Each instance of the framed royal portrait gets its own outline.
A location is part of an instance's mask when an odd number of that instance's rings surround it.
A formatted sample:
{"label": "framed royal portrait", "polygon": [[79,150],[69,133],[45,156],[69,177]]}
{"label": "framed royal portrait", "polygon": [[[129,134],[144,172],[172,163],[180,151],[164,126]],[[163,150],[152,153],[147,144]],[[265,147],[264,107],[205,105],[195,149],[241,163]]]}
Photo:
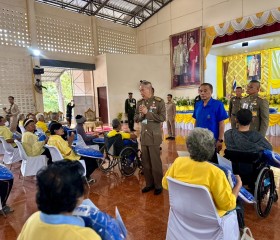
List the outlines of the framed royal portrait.
{"label": "framed royal portrait", "polygon": [[261,80],[261,54],[255,54],[253,55],[247,55],[247,80]]}
{"label": "framed royal portrait", "polygon": [[170,47],[171,51],[170,55],[171,77],[171,88],[191,88],[200,86],[202,76],[201,72],[202,68],[202,43],[201,45],[202,36],[201,38],[202,29],[201,27],[183,32],[176,34],[170,36]]}

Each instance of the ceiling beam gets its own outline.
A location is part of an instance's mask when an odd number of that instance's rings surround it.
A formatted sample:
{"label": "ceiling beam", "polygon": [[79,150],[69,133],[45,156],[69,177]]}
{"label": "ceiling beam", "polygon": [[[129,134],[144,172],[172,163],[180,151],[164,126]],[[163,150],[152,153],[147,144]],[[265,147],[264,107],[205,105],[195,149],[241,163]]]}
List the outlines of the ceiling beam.
{"label": "ceiling beam", "polygon": [[109,1],[110,0],[105,0],[96,10],[96,11],[91,14],[94,16],[106,5]]}

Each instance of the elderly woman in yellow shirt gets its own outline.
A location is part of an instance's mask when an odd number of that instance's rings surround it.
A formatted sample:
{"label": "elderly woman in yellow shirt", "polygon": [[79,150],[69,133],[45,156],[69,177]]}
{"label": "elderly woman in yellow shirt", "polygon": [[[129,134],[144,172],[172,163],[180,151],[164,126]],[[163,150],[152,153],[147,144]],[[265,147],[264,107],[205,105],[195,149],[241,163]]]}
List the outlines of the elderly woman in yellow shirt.
{"label": "elderly woman in yellow shirt", "polygon": [[47,124],[45,123],[44,116],[42,113],[38,113],[36,116],[37,121],[36,125],[36,129],[37,128],[43,129],[42,130],[45,134],[48,130]]}
{"label": "elderly woman in yellow shirt", "polygon": [[[61,137],[64,135],[64,131],[62,125],[59,123],[53,123],[50,128],[50,131],[51,135],[48,141],[48,145],[54,146],[58,148],[58,149],[61,153],[64,159],[73,160],[80,160],[81,156],[77,155],[72,149],[71,147],[74,140],[74,133],[71,134],[73,135],[68,136],[68,140],[66,141]],[[91,158],[82,156],[84,157],[82,158],[85,162],[86,168],[86,175],[88,182],[95,182],[95,180],[94,179],[90,177],[93,172],[98,166],[96,159]]]}
{"label": "elderly woman in yellow shirt", "polygon": [[[187,139],[187,148],[190,154],[190,157],[178,157],[167,171],[162,181],[163,187],[168,190],[167,176],[169,176],[183,182],[205,186],[209,191],[212,196],[214,202],[219,216],[224,216],[227,212],[236,208],[236,199],[242,185],[242,181],[238,175],[236,176],[237,182],[236,186],[232,189],[223,171],[209,162],[207,161],[213,157],[215,149],[215,142],[213,133],[206,129],[200,128],[195,128],[189,135]],[[240,219],[239,220],[239,227],[244,228],[244,219]],[[241,212],[241,216],[243,217],[243,213]]]}
{"label": "elderly woman in yellow shirt", "polygon": [[34,134],[36,127],[33,119],[25,119],[23,123],[23,125],[25,129],[25,131],[22,136],[22,144],[27,156],[33,156],[46,155],[48,159],[48,164],[52,163],[51,156],[49,150],[44,148],[45,143],[49,140],[48,139],[47,137],[45,141],[39,141],[37,136]]}
{"label": "elderly woman in yellow shirt", "polygon": [[4,139],[8,142],[6,143],[11,143],[13,146],[14,147],[16,146],[14,142],[13,135],[13,134],[9,128],[5,126],[6,120],[6,118],[2,116],[0,116],[0,136],[4,137]]}

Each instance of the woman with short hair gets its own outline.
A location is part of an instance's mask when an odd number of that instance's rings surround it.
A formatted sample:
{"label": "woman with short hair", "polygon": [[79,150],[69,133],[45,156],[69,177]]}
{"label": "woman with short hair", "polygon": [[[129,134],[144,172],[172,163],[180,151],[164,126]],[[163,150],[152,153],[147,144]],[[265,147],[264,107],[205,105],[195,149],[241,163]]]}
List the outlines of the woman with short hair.
{"label": "woman with short hair", "polygon": [[[75,136],[73,132],[72,131],[72,135],[68,136],[68,140],[66,141],[61,137],[64,135],[64,131],[63,126],[59,123],[53,123],[50,129],[51,136],[50,137],[48,141],[48,145],[54,146],[57,147],[61,154],[62,154],[63,158],[70,160],[80,160],[81,156],[77,155],[72,149],[72,145]],[[82,156],[84,157],[82,158],[85,162],[86,166],[86,176],[89,182],[95,182],[95,180],[94,179],[90,177],[93,172],[98,166],[96,159],[91,158]]]}
{"label": "woman with short hair", "polygon": [[[215,151],[215,140],[212,132],[207,129],[201,128],[194,128],[189,135],[186,142],[190,157],[178,157],[167,171],[162,182],[164,188],[168,189],[167,177],[169,176],[180,181],[192,184],[205,186],[211,194],[218,213],[220,217],[224,216],[227,212],[236,208],[236,200],[239,192],[242,185],[242,181],[238,175],[236,177],[237,182],[235,187],[232,189],[223,171],[207,161],[212,158]],[[240,229],[244,227],[244,226],[239,225]],[[242,224],[244,224],[244,220]]]}
{"label": "woman with short hair", "polygon": [[54,163],[40,170],[37,174],[37,188],[36,201],[39,211],[35,212],[25,223],[18,237],[18,240],[40,239],[41,240],[57,239],[62,240],[101,240],[100,236],[91,228],[85,227],[85,223],[82,218],[71,215],[74,209],[81,204],[88,190],[87,181],[83,175],[84,170],[81,164],[77,161],[62,160]]}

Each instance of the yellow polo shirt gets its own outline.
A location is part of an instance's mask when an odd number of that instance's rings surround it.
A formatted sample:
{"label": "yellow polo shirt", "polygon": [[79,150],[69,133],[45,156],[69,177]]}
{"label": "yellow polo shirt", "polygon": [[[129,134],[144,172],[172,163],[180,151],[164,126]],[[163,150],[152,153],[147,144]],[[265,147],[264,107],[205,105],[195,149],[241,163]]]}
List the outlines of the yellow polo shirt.
{"label": "yellow polo shirt", "polygon": [[83,227],[75,225],[65,224],[52,224],[44,223],[40,218],[40,213],[39,211],[31,215],[24,225],[17,239],[18,240],[30,240],[34,239],[39,240],[101,240],[100,236],[92,229],[87,227]]}
{"label": "yellow polo shirt", "polygon": [[[4,126],[0,126],[0,136],[3,136],[5,140],[12,139],[13,139],[13,134],[8,127]],[[11,143],[11,144],[14,148],[16,145],[15,143]]]}
{"label": "yellow polo shirt", "polygon": [[113,137],[117,134],[121,134],[123,140],[124,139],[130,139],[130,133],[126,133],[122,131],[117,131],[113,129],[114,130],[112,130],[106,135],[110,138],[111,137]]}
{"label": "yellow polo shirt", "polygon": [[58,149],[61,153],[64,159],[73,160],[78,160],[82,157],[78,155],[68,146],[68,142],[63,139],[60,135],[52,135],[49,137],[48,144],[49,145],[54,146],[58,148]]}
{"label": "yellow polo shirt", "polygon": [[167,171],[162,181],[163,187],[168,190],[167,175],[179,181],[185,182],[191,184],[206,186],[212,196],[215,205],[219,216],[223,216],[227,211],[233,210],[236,206],[236,198],[223,171],[218,168],[212,164],[208,162],[198,162],[193,160],[189,157],[178,157]]}
{"label": "yellow polo shirt", "polygon": [[44,150],[45,141],[38,141],[38,136],[30,132],[27,131],[23,133],[22,138],[22,144],[25,151],[28,157],[29,156],[37,156],[41,155],[44,151],[45,149]]}
{"label": "yellow polo shirt", "polygon": [[45,134],[48,130],[48,128],[45,122],[39,121],[36,123],[36,127],[39,128],[41,128]]}

